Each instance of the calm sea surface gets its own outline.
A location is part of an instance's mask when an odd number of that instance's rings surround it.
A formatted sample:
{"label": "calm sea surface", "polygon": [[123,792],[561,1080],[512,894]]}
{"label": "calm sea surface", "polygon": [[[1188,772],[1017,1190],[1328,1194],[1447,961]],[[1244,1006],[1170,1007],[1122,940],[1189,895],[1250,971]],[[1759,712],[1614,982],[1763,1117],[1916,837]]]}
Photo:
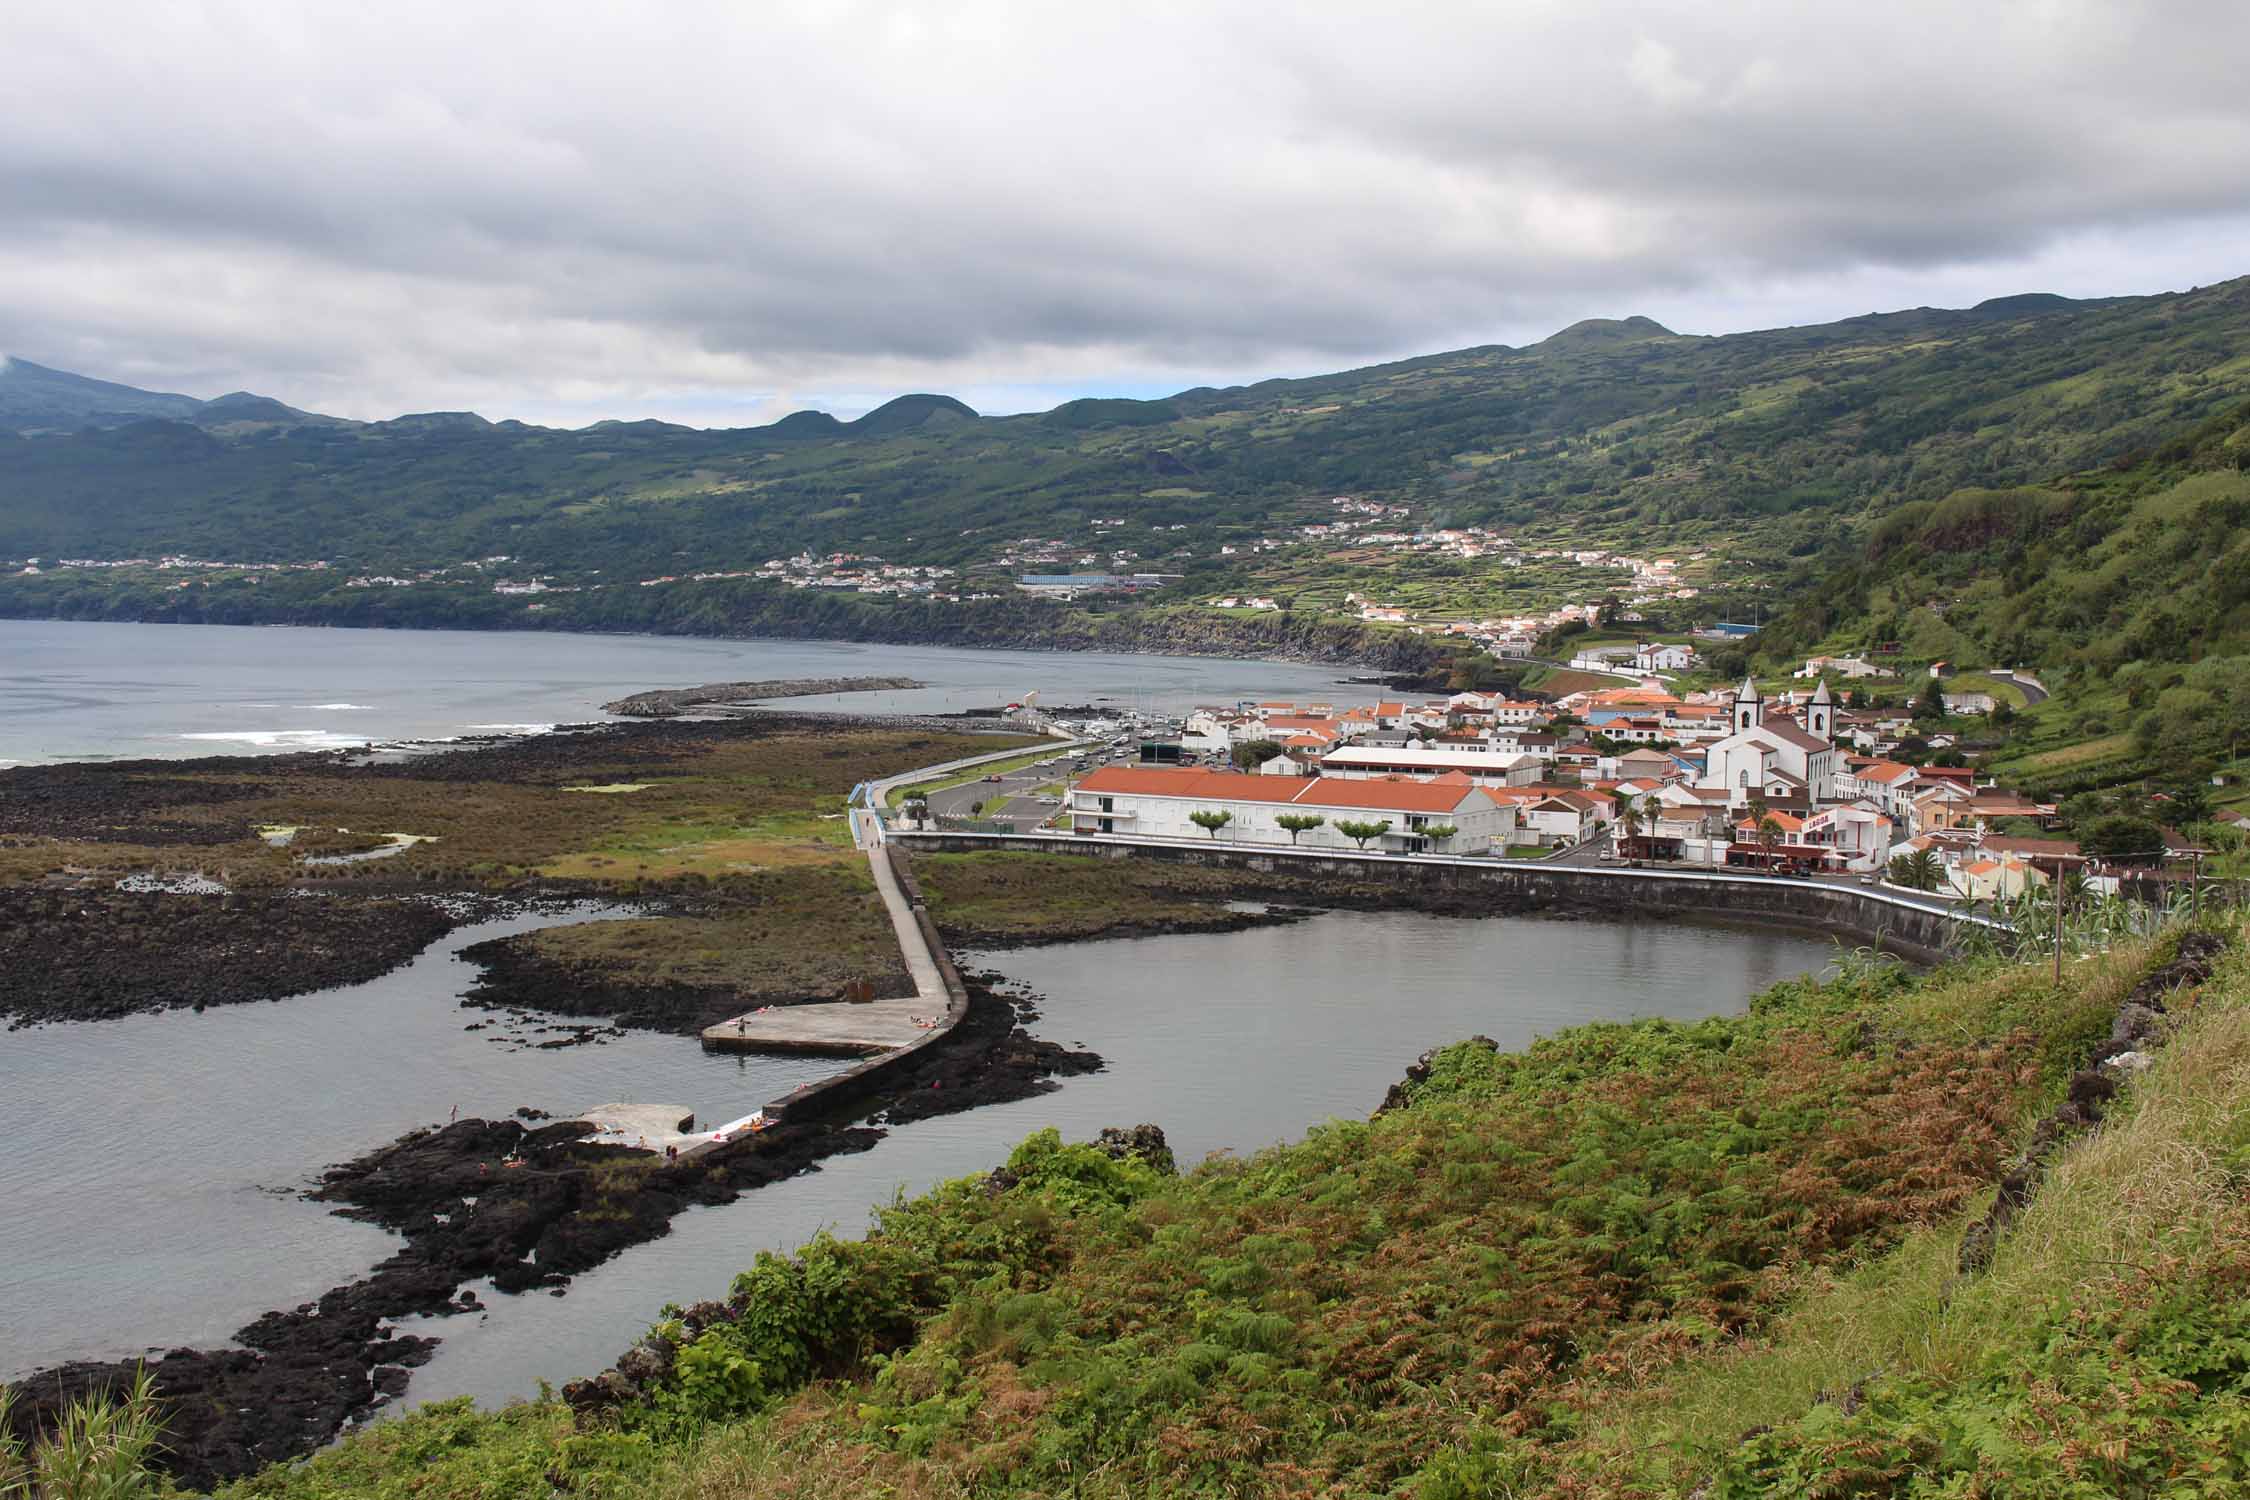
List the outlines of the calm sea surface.
{"label": "calm sea surface", "polygon": [[1338,670],[1219,659],[970,650],[815,642],[748,642],[638,636],[0,621],[0,765],[97,758],[177,757],[343,747],[403,739],[430,740],[599,720],[601,704],[649,688],[731,681],[904,675],[928,684],[923,690],[790,700],[790,706],[872,712],[949,712],[1016,701],[1035,689],[1052,703],[1099,702],[1169,711],[1248,697],[1366,700],[1378,690],[1344,685]]}
{"label": "calm sea surface", "polygon": [[[991,956],[984,964],[1043,997],[1039,1034],[1103,1053],[1109,1068],[1043,1097],[896,1129],[874,1150],[674,1221],[673,1232],[578,1278],[566,1298],[481,1291],[490,1312],[429,1322],[445,1343],[410,1388],[413,1401],[466,1393],[497,1402],[603,1368],[670,1302],[717,1296],[760,1249],[791,1249],[825,1227],[856,1234],[893,1194],[992,1167],[1027,1133],[1050,1124],[1079,1139],[1107,1125],[1161,1124],[1186,1164],[1214,1151],[1254,1152],[1332,1116],[1365,1116],[1421,1050],[1481,1031],[1507,1048],[1586,1019],[1726,1014],[1767,984],[1821,967],[1831,949],[1812,937],[1680,925],[1336,913],[1277,929],[1078,944]],[[601,1045],[537,1051],[509,1031],[467,1031],[465,945],[559,920],[547,915],[467,927],[383,979],[286,1001],[0,1033],[0,1110],[21,1149],[0,1154],[0,1380],[60,1360],[221,1341],[246,1321],[361,1275],[397,1243],[298,1195],[322,1168],[449,1114],[500,1116],[526,1105],[562,1114],[615,1099],[678,1104],[711,1118],[736,1114],[831,1066],[816,1060],[710,1057],[689,1040],[639,1033]],[[247,739],[181,740],[184,734],[297,732],[429,739],[486,724],[570,721],[630,689],[734,678],[905,672],[934,685],[879,707],[963,708],[1043,688],[1051,699],[1139,695],[1173,706],[1210,698],[1345,695],[1326,673],[1255,663],[545,635],[409,634],[0,622],[0,758],[27,760],[264,749]],[[326,716],[373,715],[365,730],[322,727]]]}

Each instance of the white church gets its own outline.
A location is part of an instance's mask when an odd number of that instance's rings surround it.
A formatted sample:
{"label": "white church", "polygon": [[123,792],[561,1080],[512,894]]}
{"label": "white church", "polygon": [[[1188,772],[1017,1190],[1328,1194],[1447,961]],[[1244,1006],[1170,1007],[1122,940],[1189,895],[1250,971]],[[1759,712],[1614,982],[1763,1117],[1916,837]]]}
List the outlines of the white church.
{"label": "white church", "polygon": [[1755,683],[1746,676],[1733,701],[1731,733],[1707,747],[1705,771],[1697,784],[1703,789],[1725,789],[1729,808],[1740,807],[1756,796],[1770,805],[1811,807],[1831,799],[1842,760],[1834,744],[1834,703],[1824,679],[1806,706],[1802,725],[1779,718],[1768,721]]}

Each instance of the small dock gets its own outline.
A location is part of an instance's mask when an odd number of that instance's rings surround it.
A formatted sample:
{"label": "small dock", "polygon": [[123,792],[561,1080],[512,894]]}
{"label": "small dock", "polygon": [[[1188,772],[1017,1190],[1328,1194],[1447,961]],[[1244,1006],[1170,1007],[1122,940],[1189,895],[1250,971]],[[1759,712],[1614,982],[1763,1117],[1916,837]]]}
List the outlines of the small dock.
{"label": "small dock", "polygon": [[770,1007],[744,1014],[708,1027],[700,1035],[707,1051],[851,1057],[874,1056],[908,1046],[946,1025],[947,1009],[942,995],[934,1000],[919,996],[861,1002],[830,1002]]}

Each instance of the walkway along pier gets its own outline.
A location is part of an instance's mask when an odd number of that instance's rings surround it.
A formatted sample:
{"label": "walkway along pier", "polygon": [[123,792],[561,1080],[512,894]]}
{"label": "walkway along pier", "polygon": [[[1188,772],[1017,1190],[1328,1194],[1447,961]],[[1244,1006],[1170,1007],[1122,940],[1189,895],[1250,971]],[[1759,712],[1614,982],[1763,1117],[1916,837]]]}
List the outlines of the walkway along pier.
{"label": "walkway along pier", "polygon": [[1263,845],[1254,847],[1119,835],[922,832],[890,828],[884,837],[894,847],[941,852],[1008,850],[1116,858],[1148,858],[1269,873],[1395,883],[1405,890],[1457,904],[1465,899],[1488,903],[1494,914],[1555,910],[1628,919],[1693,915],[1811,927],[1852,937],[1923,963],[1942,958],[1962,925],[2005,925],[1939,901],[1913,899],[1892,890],[1828,881],[1716,871],[1563,866],[1542,862],[1428,854],[1382,854]]}
{"label": "walkway along pier", "polygon": [[604,1104],[579,1116],[600,1128],[597,1140],[694,1158],[778,1122],[802,1119],[865,1096],[879,1086],[886,1075],[945,1038],[968,1014],[970,994],[942,944],[903,854],[879,845],[867,849],[870,871],[899,940],[916,992],[911,998],[771,1007],[707,1028],[701,1038],[706,1049],[827,1055],[865,1059],[834,1075],[804,1085],[740,1118],[697,1131],[683,1106]]}

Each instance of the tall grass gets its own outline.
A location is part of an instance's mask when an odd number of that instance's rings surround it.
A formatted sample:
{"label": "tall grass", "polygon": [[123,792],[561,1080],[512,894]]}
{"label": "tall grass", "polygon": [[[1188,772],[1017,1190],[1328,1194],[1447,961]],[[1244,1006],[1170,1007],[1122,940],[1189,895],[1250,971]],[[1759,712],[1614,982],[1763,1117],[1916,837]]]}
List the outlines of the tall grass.
{"label": "tall grass", "polygon": [[54,1430],[27,1442],[14,1435],[15,1390],[0,1385],[0,1500],[138,1500],[170,1493],[170,1487],[151,1466],[163,1431],[152,1382],[144,1368],[120,1400],[89,1396],[71,1404]]}

